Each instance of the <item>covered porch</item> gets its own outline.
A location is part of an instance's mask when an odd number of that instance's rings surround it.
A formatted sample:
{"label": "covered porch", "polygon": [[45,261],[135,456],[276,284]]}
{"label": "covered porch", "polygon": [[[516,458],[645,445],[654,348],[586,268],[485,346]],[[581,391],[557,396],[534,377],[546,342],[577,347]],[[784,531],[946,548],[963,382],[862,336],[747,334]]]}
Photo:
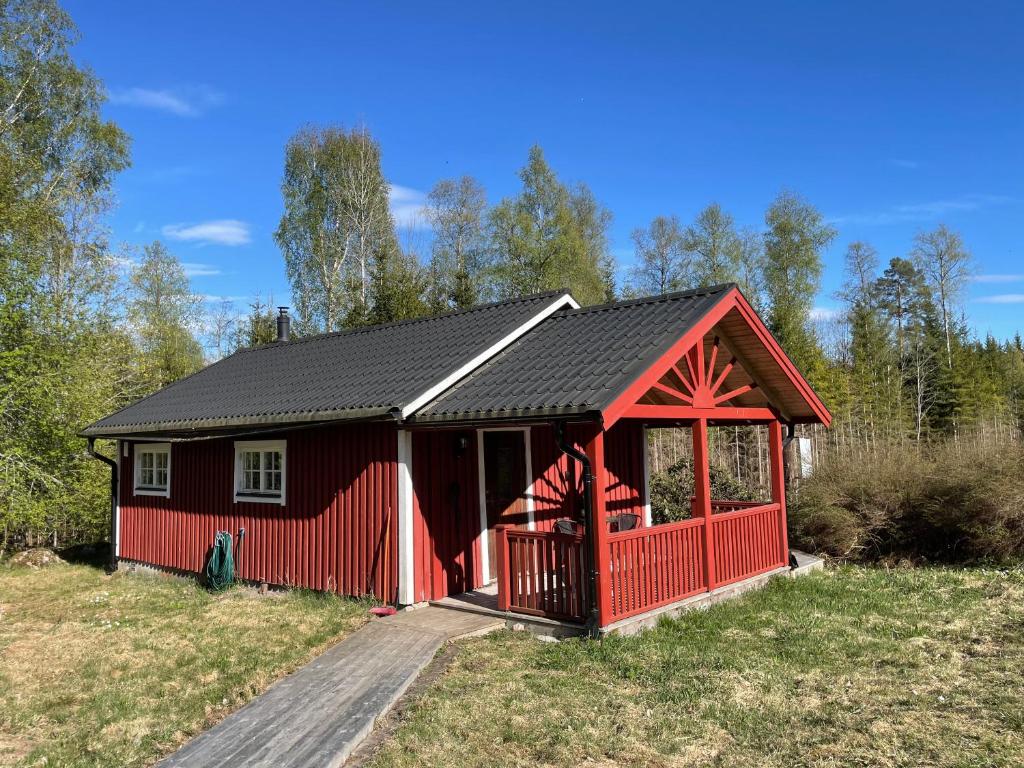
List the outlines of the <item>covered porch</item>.
{"label": "covered porch", "polygon": [[[566,317],[564,339],[521,346],[417,416],[412,427],[414,478],[426,462],[431,479],[413,483],[414,508],[426,509],[421,497],[433,494],[435,529],[443,535],[452,520],[465,525],[474,512],[460,504],[462,484],[479,487],[477,541],[460,563],[462,580],[427,598],[516,617],[563,623],[597,634],[760,581],[791,568],[786,523],[785,441],[795,423],[828,423],[831,416],[739,292],[734,289],[695,318],[646,304],[647,329],[659,322],[659,341],[653,354],[636,345],[646,325],[628,323],[613,315],[631,310],[627,305],[593,312],[608,314],[587,323],[604,344],[573,368],[562,362],[564,345],[578,342],[572,325],[585,311]],[[710,451],[715,429],[741,427],[755,436],[767,470],[757,492],[715,495]],[[668,514],[652,505],[649,430],[686,431],[688,478],[684,501]],[[492,488],[492,477],[524,478],[523,464],[513,462],[503,469],[487,435],[502,431],[525,432],[525,485]],[[465,444],[455,443],[470,458],[458,472],[446,473],[449,449],[439,442],[461,430]],[[503,395],[510,379],[522,389],[521,406],[499,409],[490,405]],[[470,549],[435,547],[427,554],[441,570],[453,550],[466,555]],[[436,541],[435,531],[428,530],[423,541]],[[553,392],[551,380],[568,381]]]}
{"label": "covered porch", "polygon": [[[661,522],[651,518],[649,487],[645,489],[646,508],[639,513],[615,511],[614,482],[605,463],[606,453],[628,431],[609,432],[600,425],[591,425],[583,454],[590,466],[592,489],[605,489],[584,500],[581,511],[593,510],[581,520],[566,519],[549,530],[532,530],[512,525],[498,525],[496,543],[497,573],[493,591],[493,607],[499,611],[581,623],[598,630],[762,575],[789,570],[790,562],[786,524],[782,426],[778,420],[762,418],[684,419],[673,413],[655,421],[645,414],[639,434],[646,441],[646,428],[675,428],[688,430],[692,438],[693,487],[688,518]],[[764,424],[767,428],[771,491],[769,500],[712,498],[708,444],[709,428],[737,424]],[[475,592],[469,599],[486,606],[485,592]]]}

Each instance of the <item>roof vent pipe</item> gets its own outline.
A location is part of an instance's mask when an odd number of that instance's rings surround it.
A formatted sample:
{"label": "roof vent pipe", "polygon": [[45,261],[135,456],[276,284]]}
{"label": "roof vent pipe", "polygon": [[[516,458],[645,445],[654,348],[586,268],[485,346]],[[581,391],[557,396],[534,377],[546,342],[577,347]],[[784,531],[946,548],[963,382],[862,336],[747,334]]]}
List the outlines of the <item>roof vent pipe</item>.
{"label": "roof vent pipe", "polygon": [[277,342],[285,342],[289,341],[290,331],[290,319],[287,306],[282,306],[277,308],[279,309],[279,314],[277,318]]}

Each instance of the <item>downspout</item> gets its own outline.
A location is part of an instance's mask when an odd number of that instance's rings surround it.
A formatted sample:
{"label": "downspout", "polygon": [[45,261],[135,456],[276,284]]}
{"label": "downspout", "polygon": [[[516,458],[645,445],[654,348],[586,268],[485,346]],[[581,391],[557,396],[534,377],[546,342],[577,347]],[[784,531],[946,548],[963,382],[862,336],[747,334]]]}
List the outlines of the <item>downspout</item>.
{"label": "downspout", "polygon": [[580,463],[583,468],[583,503],[585,520],[584,529],[584,549],[587,578],[585,599],[589,609],[587,623],[590,633],[596,636],[598,623],[598,609],[596,597],[597,577],[593,554],[594,513],[593,502],[593,476],[591,462],[585,454],[566,442],[564,434],[564,421],[555,422],[557,445],[561,452]]}
{"label": "downspout", "polygon": [[[795,438],[795,424],[792,422],[786,422],[786,434],[782,443],[782,462],[783,468],[782,477],[783,485],[782,492],[785,499],[788,472],[787,461],[787,449],[790,444]],[[790,549],[789,556],[789,565],[791,569],[796,569],[799,565],[796,557]]]}
{"label": "downspout", "polygon": [[110,528],[110,549],[108,567],[108,572],[113,572],[117,570],[117,546],[118,528],[117,513],[119,480],[118,465],[117,461],[95,450],[95,437],[88,437],[88,453],[94,458],[106,463],[110,468],[110,491],[111,497]]}

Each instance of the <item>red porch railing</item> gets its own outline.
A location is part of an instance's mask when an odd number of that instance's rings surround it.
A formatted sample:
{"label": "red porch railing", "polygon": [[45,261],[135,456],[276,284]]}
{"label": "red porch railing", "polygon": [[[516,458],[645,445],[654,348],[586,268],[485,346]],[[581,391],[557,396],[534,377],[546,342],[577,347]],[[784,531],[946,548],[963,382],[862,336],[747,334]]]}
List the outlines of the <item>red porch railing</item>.
{"label": "red porch railing", "polygon": [[727,584],[785,565],[784,544],[780,506],[777,502],[743,508],[712,516],[716,586]]}
{"label": "red porch railing", "polygon": [[584,579],[583,534],[532,531],[500,526],[496,530],[498,601],[498,609],[555,618],[581,620],[586,612],[583,589]]}
{"label": "red porch railing", "polygon": [[[712,517],[713,583],[708,585],[703,517],[697,517],[677,522],[607,534],[608,564],[606,587],[610,594],[610,622],[656,609],[717,587],[773,570],[786,564],[785,540],[780,504],[714,500]],[[584,597],[585,562],[582,533],[569,534],[498,527],[497,536],[498,608],[503,610],[562,619],[581,620],[587,615]]]}
{"label": "red porch railing", "polygon": [[703,537],[703,519],[697,518],[609,535],[611,602],[611,618],[616,620],[644,612],[677,601],[706,590]]}
{"label": "red porch railing", "polygon": [[[712,514],[720,514],[763,505],[766,502],[754,501],[728,500],[711,500]],[[694,517],[698,517],[701,513],[697,506],[697,501],[695,496],[690,496],[691,514]]]}

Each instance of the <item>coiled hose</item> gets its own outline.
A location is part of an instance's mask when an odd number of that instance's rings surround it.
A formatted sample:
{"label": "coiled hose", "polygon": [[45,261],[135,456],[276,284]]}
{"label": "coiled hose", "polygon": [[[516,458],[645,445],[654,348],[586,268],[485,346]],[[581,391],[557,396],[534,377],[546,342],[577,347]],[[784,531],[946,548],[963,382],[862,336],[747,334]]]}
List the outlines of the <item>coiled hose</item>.
{"label": "coiled hose", "polygon": [[232,538],[229,532],[221,531],[216,534],[215,541],[208,560],[206,570],[207,587],[215,591],[222,591],[232,584],[234,577],[234,561],[232,549]]}

